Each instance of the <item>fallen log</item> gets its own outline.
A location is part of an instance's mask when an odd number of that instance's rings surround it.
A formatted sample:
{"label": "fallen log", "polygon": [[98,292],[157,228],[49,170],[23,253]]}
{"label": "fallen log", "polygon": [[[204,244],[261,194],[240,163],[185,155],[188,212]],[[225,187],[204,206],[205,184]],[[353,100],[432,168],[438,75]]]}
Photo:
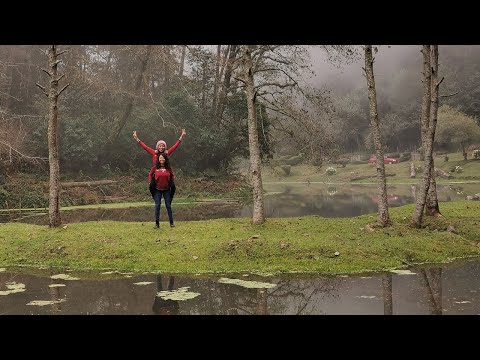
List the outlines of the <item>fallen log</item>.
{"label": "fallen log", "polygon": [[104,185],[110,185],[115,183],[118,181],[110,180],[98,180],[96,181],[75,182],[67,182],[61,183],[61,187],[63,188],[80,187],[86,187]]}
{"label": "fallen log", "polygon": [[[361,175],[359,176],[353,177],[349,180],[352,181],[354,181],[366,179],[371,178],[377,178],[377,175]],[[386,172],[385,177],[391,177],[396,176],[396,173],[387,173]]]}
{"label": "fallen log", "polygon": [[452,175],[446,172],[441,169],[437,168],[434,168],[435,174],[436,177],[440,177],[442,178],[449,179],[453,177]]}

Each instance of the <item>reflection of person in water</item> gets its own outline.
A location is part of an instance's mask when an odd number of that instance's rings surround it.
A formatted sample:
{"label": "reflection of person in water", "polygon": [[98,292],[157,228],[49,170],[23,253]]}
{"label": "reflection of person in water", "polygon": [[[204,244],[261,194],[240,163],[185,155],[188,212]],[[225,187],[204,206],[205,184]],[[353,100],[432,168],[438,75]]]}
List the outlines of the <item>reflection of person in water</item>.
{"label": "reflection of person in water", "polygon": [[[152,311],[156,314],[163,315],[177,315],[179,312],[179,300],[165,300],[158,296],[155,296],[155,300],[152,307]],[[171,291],[173,290],[174,282],[174,276],[162,277],[162,275],[157,275],[156,279],[157,281],[157,292],[166,290]],[[166,283],[166,289],[163,288]]]}

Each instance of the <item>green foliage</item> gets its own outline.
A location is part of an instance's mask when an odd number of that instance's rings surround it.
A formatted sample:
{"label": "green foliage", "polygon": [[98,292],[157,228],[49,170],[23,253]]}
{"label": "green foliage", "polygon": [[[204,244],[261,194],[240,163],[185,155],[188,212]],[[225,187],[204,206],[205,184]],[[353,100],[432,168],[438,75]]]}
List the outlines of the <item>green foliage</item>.
{"label": "green foliage", "polygon": [[400,162],[409,161],[411,160],[411,153],[409,152],[404,152],[400,154],[399,160]]}
{"label": "green foliage", "polygon": [[333,167],[328,167],[326,170],[326,174],[330,176],[338,174],[337,173],[337,169]]}
{"label": "green foliage", "polygon": [[476,124],[474,119],[457,109],[444,104],[443,106],[439,108],[438,115],[438,120],[435,140],[439,146],[441,146],[450,150],[454,150],[454,146],[462,145],[466,146],[471,143],[476,142],[480,139],[480,127]]}

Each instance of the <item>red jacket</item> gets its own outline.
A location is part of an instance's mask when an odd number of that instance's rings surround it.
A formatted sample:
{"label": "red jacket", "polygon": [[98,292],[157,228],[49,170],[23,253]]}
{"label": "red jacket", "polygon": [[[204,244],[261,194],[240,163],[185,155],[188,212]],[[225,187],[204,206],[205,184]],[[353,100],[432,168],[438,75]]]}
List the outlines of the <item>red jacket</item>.
{"label": "red jacket", "polygon": [[168,190],[170,187],[170,180],[171,172],[164,168],[160,168],[162,169],[157,169],[154,171],[155,175],[156,189],[159,190]]}
{"label": "red jacket", "polygon": [[[148,178],[148,182],[150,183],[152,176],[155,171],[156,167],[157,155],[156,150],[149,147],[142,141],[138,141],[139,145],[149,153],[152,157],[152,161],[153,165],[149,173]],[[165,155],[169,156],[175,151],[180,144],[182,140],[177,140],[177,141],[172,147],[167,150],[165,150]],[[173,173],[173,168],[172,170],[172,175]]]}

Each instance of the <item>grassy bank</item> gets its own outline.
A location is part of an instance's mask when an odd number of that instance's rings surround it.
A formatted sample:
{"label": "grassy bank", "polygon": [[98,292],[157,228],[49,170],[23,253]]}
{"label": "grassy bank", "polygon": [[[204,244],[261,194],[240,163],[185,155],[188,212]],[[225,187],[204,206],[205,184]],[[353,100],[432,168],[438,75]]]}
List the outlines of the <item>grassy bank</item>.
{"label": "grassy bank", "polygon": [[[291,167],[291,172],[287,177],[280,167],[274,167],[264,166],[262,174],[264,182],[276,181],[295,182],[299,181],[304,182],[349,183],[372,183],[376,182],[376,166],[366,163],[362,164],[347,164],[344,168],[333,164],[324,164],[321,168],[305,164],[296,165]],[[439,168],[447,172],[458,165],[464,170],[460,173],[453,172],[451,179],[436,178],[437,183],[474,182],[480,182],[480,160],[468,158],[465,162],[461,153],[453,153],[449,155],[449,162],[444,162],[443,157],[435,158],[435,167]],[[418,172],[415,179],[410,178],[410,167],[411,161],[407,161],[396,164],[385,164],[385,172],[393,176],[387,176],[387,183],[396,184],[416,184],[420,182],[422,178],[422,171]],[[326,175],[326,169],[331,166],[337,169],[336,175]],[[416,167],[423,167],[423,161],[413,161]],[[370,175],[370,178],[358,180],[353,179],[365,177]]]}
{"label": "grassy bank", "polygon": [[[413,205],[391,209],[394,227],[369,231],[366,225],[375,220],[375,215],[366,215],[354,218],[323,218],[316,216],[297,218],[269,219],[262,226],[252,226],[249,219],[221,219],[205,221],[178,222],[176,228],[169,228],[162,222],[160,231],[153,229],[151,223],[100,221],[71,224],[63,228],[53,229],[43,226],[15,223],[0,224],[0,266],[61,267],[76,269],[88,269],[130,271],[153,271],[173,273],[275,272],[312,272],[326,274],[344,274],[391,269],[421,263],[437,263],[470,256],[480,256],[480,202],[459,201],[440,204],[445,217],[437,219],[426,218],[426,228],[418,230],[410,228],[408,224],[413,210]],[[446,231],[448,225],[453,225],[458,234]]]}

